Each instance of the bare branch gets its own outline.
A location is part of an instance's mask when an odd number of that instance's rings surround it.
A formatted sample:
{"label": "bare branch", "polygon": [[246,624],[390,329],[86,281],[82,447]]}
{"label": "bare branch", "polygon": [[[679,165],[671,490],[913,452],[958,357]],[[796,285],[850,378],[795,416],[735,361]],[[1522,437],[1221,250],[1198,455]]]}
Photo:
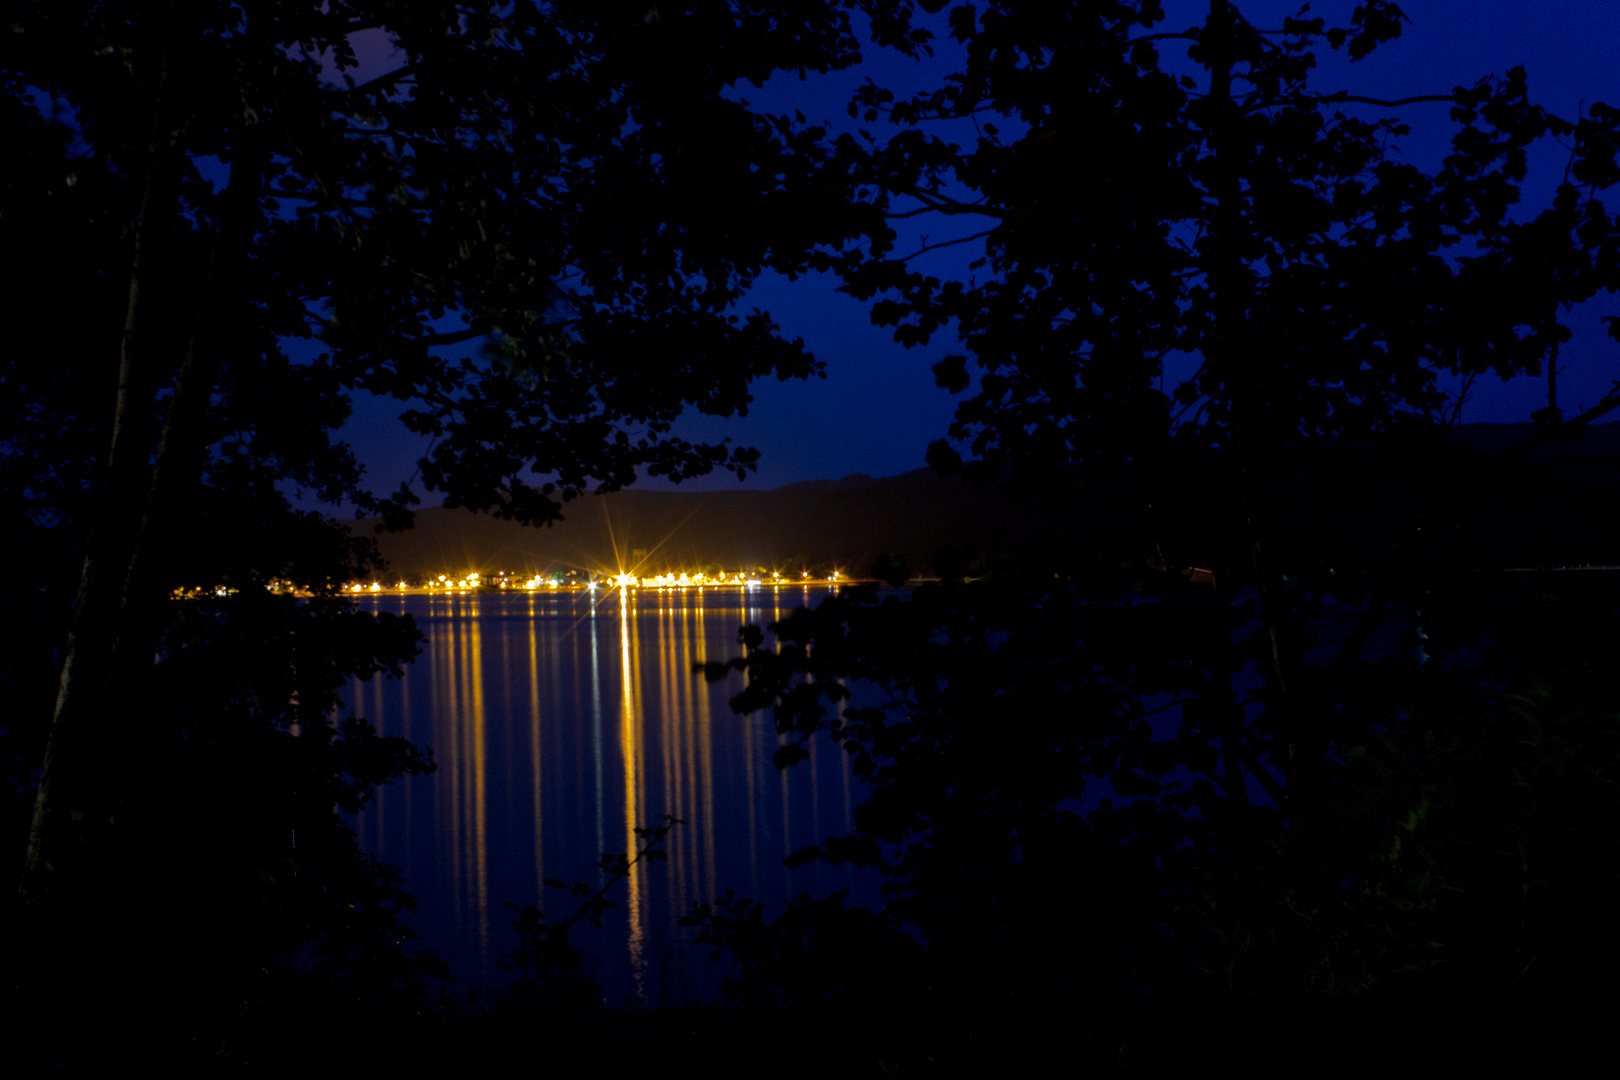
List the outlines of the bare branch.
{"label": "bare branch", "polygon": [[476,324],[463,330],[450,333],[439,333],[422,335],[411,339],[411,343],[424,345],[429,348],[441,347],[465,342],[484,336],[488,333],[488,328]]}
{"label": "bare branch", "polygon": [[394,85],[409,78],[414,78],[419,71],[420,65],[408,64],[400,68],[371,80],[340,92],[344,96],[355,96],[388,89]]}
{"label": "bare branch", "polygon": [[885,213],[885,219],[897,220],[915,217],[930,213],[938,213],[948,215],[975,214],[997,218],[1002,218],[1006,216],[1004,212],[978,203],[963,203],[953,200],[927,203],[922,207],[913,210]]}
{"label": "bare branch", "polygon": [[1245,744],[1241,746],[1239,757],[1249,773],[1255,777],[1266,793],[1278,807],[1283,807],[1285,792],[1276,779],[1269,770],[1260,764],[1252,749]]}
{"label": "bare branch", "polygon": [[1510,460],[1518,459],[1543,446],[1560,439],[1575,437],[1583,427],[1620,406],[1620,381],[1616,381],[1610,391],[1597,405],[1566,422],[1551,424],[1535,434],[1502,452],[1500,457]]}
{"label": "bare branch", "polygon": [[1436,102],[1454,103],[1456,99],[1454,95],[1420,95],[1399,99],[1382,99],[1348,94],[1341,91],[1325,95],[1306,95],[1306,99],[1322,103],[1354,102],[1375,105],[1383,107],[1396,107],[1413,103]]}
{"label": "bare branch", "polygon": [[927,252],[965,243],[991,235],[996,230],[988,229],[966,236],[932,244],[926,244],[910,254],[896,261],[905,262]]}

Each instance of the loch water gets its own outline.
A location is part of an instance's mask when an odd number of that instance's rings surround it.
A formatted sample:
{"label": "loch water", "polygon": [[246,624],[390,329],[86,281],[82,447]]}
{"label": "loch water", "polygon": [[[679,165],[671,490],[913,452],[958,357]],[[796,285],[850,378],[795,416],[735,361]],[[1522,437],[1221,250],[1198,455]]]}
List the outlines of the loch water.
{"label": "loch water", "polygon": [[518,944],[508,903],[537,903],[555,920],[572,914],[578,901],[543,881],[603,883],[597,859],[636,849],[635,828],[670,814],[684,821],[666,839],[667,859],[639,864],[609,895],[616,903],[599,930],[583,920],[573,932],[609,1005],[655,1005],[712,999],[723,971],[678,923],[694,903],[732,892],[772,903],[805,892],[818,896],[846,887],[867,903],[876,898],[876,883],[860,871],[816,862],[788,870],[784,855],[852,828],[854,810],[865,794],[842,749],[830,740],[813,743],[809,760],[779,772],[771,760],[780,743],[767,714],[736,715],[729,706],[744,676],[709,684],[694,665],[739,655],[738,626],[769,623],[825,596],[825,588],[747,588],[368,596],[362,603],[368,610],[411,614],[425,637],[421,654],[400,677],[353,681],[347,703],[386,735],[401,735],[434,752],[436,772],[390,784],[354,820],[363,848],[400,869],[419,906],[410,923],[428,946],[448,961],[460,986],[499,985],[507,978],[496,962]]}

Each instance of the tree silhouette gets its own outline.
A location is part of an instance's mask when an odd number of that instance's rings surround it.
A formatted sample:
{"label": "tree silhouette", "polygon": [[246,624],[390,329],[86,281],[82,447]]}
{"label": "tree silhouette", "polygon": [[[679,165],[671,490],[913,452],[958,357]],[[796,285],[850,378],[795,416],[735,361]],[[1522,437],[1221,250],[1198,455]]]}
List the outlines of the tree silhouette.
{"label": "tree silhouette", "polygon": [[[985,252],[957,274],[894,248],[892,229],[830,261],[905,344],[954,326],[969,350],[935,368],[941,386],[967,395],[934,465],[1009,486],[1080,527],[1081,542],[1012,564],[989,562],[904,600],[856,591],[775,625],[776,644],[747,633],[745,710],[770,706],[784,735],[841,740],[876,790],[855,831],[807,855],[879,865],[888,878],[887,916],[926,938],[931,960],[917,980],[947,1000],[1124,999],[1140,993],[1296,996],[1571,988],[1586,947],[1613,947],[1586,904],[1613,891],[1609,794],[1578,810],[1535,780],[1541,825],[1510,824],[1480,809],[1547,762],[1541,723],[1592,749],[1570,791],[1608,792],[1610,715],[1594,667],[1615,638],[1612,591],[1605,582],[1507,576],[1504,567],[1593,559],[1610,494],[1561,489],[1516,453],[1491,461],[1447,442],[1456,409],[1443,377],[1536,374],[1564,339],[1570,305],[1616,287],[1617,226],[1602,200],[1616,181],[1617,112],[1600,104],[1567,121],[1532,105],[1522,69],[1430,98],[1380,103],[1312,83],[1318,52],[1345,48],[1353,59],[1398,36],[1404,16],[1393,4],[1357,4],[1338,28],[1309,13],[1259,28],[1225,0],[1212,0],[1198,26],[1166,29],[1157,3],[925,4],[934,22],[906,7],[884,31],[913,52],[928,29],[949,33],[961,64],[941,85],[906,99],[868,81],[851,111],[891,133],[841,143],[844,176],[891,220],[938,219],[931,245]],[[1452,153],[1431,173],[1396,156],[1407,125],[1382,113],[1395,106],[1449,111]],[[1531,213],[1518,206],[1528,144],[1554,136],[1570,151],[1552,206]],[[1595,874],[1558,854],[1568,842],[1600,860]],[[1498,844],[1518,845],[1515,868],[1482,855]],[[847,677],[876,688],[850,703]],[[1552,946],[1562,918],[1583,930]]]}
{"label": "tree silhouette", "polygon": [[[1302,996],[1570,987],[1591,956],[1612,957],[1614,740],[1601,674],[1615,642],[1612,595],[1599,580],[1504,575],[1505,566],[1579,562],[1609,508],[1601,497],[1557,487],[1529,454],[1615,406],[1618,396],[1564,422],[1550,372],[1574,305],[1618,284],[1620,241],[1603,199],[1619,178],[1620,114],[1602,104],[1565,119],[1533,106],[1523,71],[1405,103],[1368,101],[1313,82],[1322,49],[1360,56],[1398,37],[1404,15],[1384,1],[1259,28],[1226,0],[1180,30],[1152,0],[1029,4],[939,2],[464,5],[24,2],[0,46],[5,126],[16,164],[0,181],[0,236],[27,277],[10,292],[0,463],[7,528],[27,562],[6,578],[9,795],[22,872],[12,949],[37,1018],[88,986],[97,1005],[219,1047],[230,1032],[420,1009],[436,971],[406,956],[398,882],[361,854],[337,814],[428,758],[336,711],[343,682],[396,669],[415,653],[414,626],[354,612],[340,585],[378,569],[372,545],[288,504],[283,483],[408,524],[414,491],[378,497],[336,433],[360,391],[396,398],[408,429],[433,438],[419,477],[449,502],[539,525],[587,491],[752,465],[751,450],[683,441],[670,428],[680,411],[744,412],[751,378],[813,376],[817,362],[740,299],[761,273],[830,270],[908,345],[953,327],[966,351],[935,369],[941,386],[967,395],[933,463],[1025,494],[1080,539],[1019,563],[963,561],[905,600],[858,589],[776,626],[778,650],[745,630],[746,707],[774,706],[786,763],[824,733],[843,740],[876,792],[853,833],[805,854],[880,866],[890,890],[881,913],[804,899],[774,928],[736,897],[693,913],[709,940],[744,959],[737,995],[752,1002],[880,1001],[891,979],[929,1003],[1194,994]],[[868,81],[851,105],[859,130],[839,135],[738,101],[738,84],[854,64],[858,8],[875,47],[917,56],[945,33],[959,70],[910,98]],[[1495,459],[1453,447],[1454,380],[1543,373],[1550,382],[1542,435]],[[1433,171],[1404,162],[1396,106],[1447,113],[1453,152]],[[1518,204],[1530,144],[1547,137],[1570,147],[1552,205],[1531,214]],[[807,952],[849,963],[843,932],[876,959],[860,980],[834,978]],[[536,915],[519,955],[553,961]],[[917,250],[896,250],[901,220],[931,230]],[[847,702],[846,675],[876,688],[876,700]],[[932,259],[981,249],[958,274]]]}
{"label": "tree silhouette", "polygon": [[[844,11],[819,4],[427,6],[386,2],[23,3],[10,15],[3,51],[5,130],[14,154],[0,215],[8,257],[25,278],[3,301],[15,334],[5,366],[3,470],[9,519],[30,561],[7,581],[9,634],[26,627],[6,670],[16,709],[6,720],[15,840],[29,839],[18,901],[43,970],[84,970],[62,952],[115,894],[132,913],[73,954],[125,956],[120,940],[185,940],[107,966],[151,974],[168,948],[189,1000],[226,1009],[252,995],[266,953],[333,936],[279,888],[350,911],[387,884],[359,855],[332,807],[357,807],[378,781],[429,765],[415,750],[330,719],[345,679],[398,668],[416,649],[411,620],[370,619],[340,598],[343,582],[379,572],[371,544],[287,503],[295,488],[408,525],[413,491],[378,497],[337,433],[359,392],[396,398],[406,427],[434,440],[418,466],[423,485],[455,504],[543,525],[571,498],[632,483],[639,470],[677,478],[752,467],[752,450],[683,441],[669,424],[687,406],[719,416],[746,411],[751,378],[813,376],[820,365],[762,312],[736,309],[757,274],[802,269],[810,244],[848,233],[851,210],[817,184],[816,134],[738,103],[727,88],[781,71],[829,70],[855,57]],[[217,950],[235,919],[288,939]],[[212,973],[191,980],[180,952]],[[252,903],[252,880],[274,883]]]}

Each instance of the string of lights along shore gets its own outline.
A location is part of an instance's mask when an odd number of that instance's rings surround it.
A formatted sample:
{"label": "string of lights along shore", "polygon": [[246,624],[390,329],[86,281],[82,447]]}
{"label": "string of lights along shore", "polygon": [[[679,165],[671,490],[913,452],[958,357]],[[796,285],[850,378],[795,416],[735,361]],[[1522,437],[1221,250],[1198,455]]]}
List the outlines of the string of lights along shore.
{"label": "string of lights along shore", "polygon": [[[796,576],[770,571],[705,572],[701,571],[666,572],[643,577],[627,572],[609,574],[584,571],[525,576],[511,572],[444,574],[423,578],[399,580],[392,583],[378,581],[346,583],[342,592],[353,594],[438,594],[483,591],[535,592],[544,591],[578,591],[705,588],[744,589],[853,584],[858,582],[837,569],[828,571],[803,570]],[[220,587],[185,590],[183,598],[234,593],[234,589]],[[287,582],[274,581],[267,586],[273,592],[295,592]]]}
{"label": "string of lights along shore", "polygon": [[740,570],[733,573],[693,571],[669,572],[641,577],[633,573],[598,574],[582,571],[524,577],[502,570],[491,574],[470,573],[458,576],[445,574],[415,581],[401,580],[391,585],[378,581],[349,583],[344,590],[352,593],[409,592],[527,591],[569,590],[593,592],[602,589],[760,588],[849,583],[851,579],[837,570],[817,573],[804,569],[796,578],[777,572]]}

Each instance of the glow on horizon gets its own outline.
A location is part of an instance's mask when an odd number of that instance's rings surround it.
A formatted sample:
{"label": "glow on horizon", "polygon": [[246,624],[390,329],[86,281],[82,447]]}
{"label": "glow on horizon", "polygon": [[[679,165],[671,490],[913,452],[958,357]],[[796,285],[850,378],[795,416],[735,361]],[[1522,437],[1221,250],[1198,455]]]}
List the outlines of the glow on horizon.
{"label": "glow on horizon", "polygon": [[[616,574],[581,570],[540,573],[521,578],[507,570],[488,573],[474,571],[429,575],[415,583],[402,579],[393,584],[376,581],[347,583],[340,588],[342,592],[357,595],[387,591],[440,591],[459,594],[482,589],[523,591],[562,590],[596,593],[599,587],[624,590],[651,589],[758,588],[766,584],[776,587],[796,582],[805,586],[823,583],[833,585],[851,582],[842,569],[826,571],[802,570],[798,579],[784,576],[780,570],[753,574],[743,570],[710,572],[689,569],[669,570],[646,576],[622,570]],[[290,583],[271,582],[267,588],[291,588]]]}

